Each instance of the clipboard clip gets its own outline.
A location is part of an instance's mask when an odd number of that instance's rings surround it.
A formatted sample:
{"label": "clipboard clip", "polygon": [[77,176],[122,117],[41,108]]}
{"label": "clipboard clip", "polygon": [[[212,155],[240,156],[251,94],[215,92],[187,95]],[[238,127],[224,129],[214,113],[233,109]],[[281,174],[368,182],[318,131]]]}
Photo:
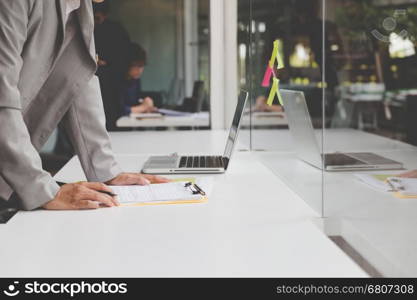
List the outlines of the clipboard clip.
{"label": "clipboard clip", "polygon": [[400,180],[393,178],[385,180],[387,183],[391,188],[390,192],[396,192],[405,191],[405,187],[401,186],[397,186],[393,183],[397,183],[397,184],[401,182]]}
{"label": "clipboard clip", "polygon": [[183,186],[191,191],[193,195],[197,195],[199,194],[203,196],[206,196],[206,194],[197,184],[190,182],[187,183]]}

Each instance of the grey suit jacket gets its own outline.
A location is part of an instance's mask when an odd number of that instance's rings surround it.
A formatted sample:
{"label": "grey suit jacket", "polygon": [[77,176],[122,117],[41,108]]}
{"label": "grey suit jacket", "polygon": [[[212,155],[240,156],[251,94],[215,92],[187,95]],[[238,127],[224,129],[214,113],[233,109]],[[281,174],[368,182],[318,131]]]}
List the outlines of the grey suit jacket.
{"label": "grey suit jacket", "polygon": [[44,144],[58,123],[62,120],[69,134],[88,180],[92,181],[105,182],[117,176],[121,171],[113,157],[108,135],[105,129],[105,121],[98,79],[94,74],[96,70],[95,49],[93,35],[93,16],[91,0],[81,0],[81,8],[76,12],[81,31],[77,31],[76,35],[67,46],[63,46],[65,31],[65,0],[0,0],[0,198],[8,199],[14,191],[22,201],[22,208],[28,210],[36,209],[54,198],[59,188],[51,176],[43,170],[38,152]]}

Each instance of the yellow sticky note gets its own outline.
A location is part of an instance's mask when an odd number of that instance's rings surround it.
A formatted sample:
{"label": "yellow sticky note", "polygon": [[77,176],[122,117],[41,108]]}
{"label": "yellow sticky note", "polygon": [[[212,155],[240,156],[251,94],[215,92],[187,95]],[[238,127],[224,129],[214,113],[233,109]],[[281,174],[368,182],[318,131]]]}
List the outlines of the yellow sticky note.
{"label": "yellow sticky note", "polygon": [[276,78],[273,79],[277,81],[276,85],[277,85],[276,91],[279,102],[281,106],[283,106],[283,102],[281,92],[280,94],[279,84],[280,80]]}
{"label": "yellow sticky note", "polygon": [[273,103],[275,96],[276,95],[278,90],[278,86],[279,80],[277,78],[273,78],[273,84],[267,101],[267,105],[271,106]]}
{"label": "yellow sticky note", "polygon": [[286,67],[285,66],[283,58],[281,54],[282,52],[282,45],[281,41],[277,40],[273,42],[273,51],[269,65],[272,69],[276,60],[278,63],[278,69],[282,69]]}
{"label": "yellow sticky note", "polygon": [[270,60],[269,65],[272,69],[273,68],[275,61],[277,58],[279,50],[279,42],[277,41],[275,41],[273,45],[274,46],[273,49],[272,55]]}
{"label": "yellow sticky note", "polygon": [[279,85],[280,81],[279,79],[274,77],[273,80],[273,84],[267,101],[267,105],[271,106],[273,103],[275,96],[276,95],[279,101],[279,103],[282,107],[283,105],[283,103],[282,96],[279,89]]}
{"label": "yellow sticky note", "polygon": [[278,69],[282,69],[285,68],[284,59],[283,61],[282,53],[283,51],[282,44],[278,39],[276,42],[275,40],[277,51],[277,57],[278,65]]}

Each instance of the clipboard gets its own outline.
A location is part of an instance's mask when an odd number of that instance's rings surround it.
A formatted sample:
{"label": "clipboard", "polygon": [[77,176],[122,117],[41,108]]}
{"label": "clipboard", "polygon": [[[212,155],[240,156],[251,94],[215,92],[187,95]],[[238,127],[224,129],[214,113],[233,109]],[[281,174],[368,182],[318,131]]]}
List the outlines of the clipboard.
{"label": "clipboard", "polygon": [[[119,196],[120,207],[129,207],[148,206],[163,205],[186,204],[204,203],[208,201],[208,197],[205,191],[195,182],[187,181],[189,182],[174,182],[163,184],[157,184],[146,186],[111,187]],[[136,197],[140,199],[152,197],[149,201],[141,201],[135,202],[130,200],[126,202],[126,196],[128,193],[130,197]],[[170,200],[168,196],[159,194],[170,193],[177,193],[179,190],[179,195],[173,195],[174,200]],[[157,192],[162,189],[162,193]]]}
{"label": "clipboard", "polygon": [[411,178],[387,177],[386,183],[390,186],[391,190],[391,192],[393,192],[395,197],[401,199],[417,199],[417,179]]}

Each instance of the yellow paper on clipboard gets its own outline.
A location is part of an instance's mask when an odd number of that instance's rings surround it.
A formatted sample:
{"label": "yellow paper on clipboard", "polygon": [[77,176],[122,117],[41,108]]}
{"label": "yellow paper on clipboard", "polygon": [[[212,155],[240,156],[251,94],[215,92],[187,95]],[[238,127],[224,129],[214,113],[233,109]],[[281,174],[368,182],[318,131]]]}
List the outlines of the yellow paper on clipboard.
{"label": "yellow paper on clipboard", "polygon": [[123,207],[133,207],[148,206],[167,205],[172,205],[189,204],[193,204],[204,203],[208,201],[208,197],[204,197],[199,200],[191,201],[192,200],[188,200],[178,201],[180,200],[172,201],[156,202],[142,203],[122,204],[120,205]]}
{"label": "yellow paper on clipboard", "polygon": [[196,179],[195,177],[192,177],[188,178],[175,178],[170,181],[172,182],[187,182],[196,183]]}
{"label": "yellow paper on clipboard", "polygon": [[404,195],[399,192],[395,192],[397,193],[394,193],[394,195],[396,198],[403,199],[417,199],[417,195]]}

